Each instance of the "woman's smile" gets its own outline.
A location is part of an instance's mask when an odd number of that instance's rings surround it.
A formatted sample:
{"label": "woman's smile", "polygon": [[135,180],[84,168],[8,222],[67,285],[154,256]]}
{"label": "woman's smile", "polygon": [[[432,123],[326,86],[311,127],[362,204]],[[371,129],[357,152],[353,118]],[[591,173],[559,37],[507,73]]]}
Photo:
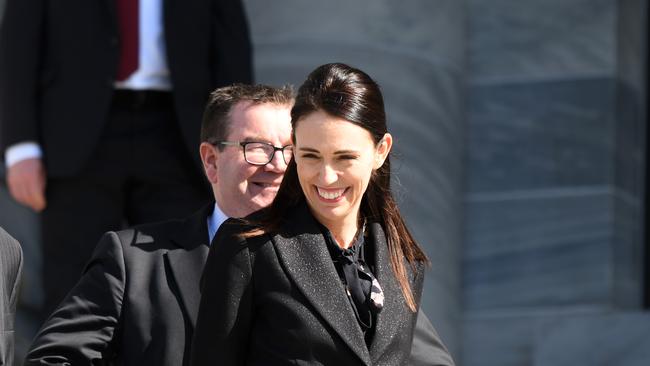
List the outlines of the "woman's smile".
{"label": "woman's smile", "polygon": [[335,203],[343,199],[344,194],[347,190],[347,188],[326,188],[315,186],[318,194],[322,201]]}

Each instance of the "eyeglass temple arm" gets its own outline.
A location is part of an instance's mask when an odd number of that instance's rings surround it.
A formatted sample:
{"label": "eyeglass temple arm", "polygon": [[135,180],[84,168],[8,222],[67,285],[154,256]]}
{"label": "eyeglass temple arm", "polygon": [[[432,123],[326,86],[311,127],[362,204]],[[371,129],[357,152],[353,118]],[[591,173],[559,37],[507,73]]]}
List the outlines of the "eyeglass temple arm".
{"label": "eyeglass temple arm", "polygon": [[216,144],[230,146],[243,146],[244,143],[240,142],[228,141],[218,141],[213,144]]}

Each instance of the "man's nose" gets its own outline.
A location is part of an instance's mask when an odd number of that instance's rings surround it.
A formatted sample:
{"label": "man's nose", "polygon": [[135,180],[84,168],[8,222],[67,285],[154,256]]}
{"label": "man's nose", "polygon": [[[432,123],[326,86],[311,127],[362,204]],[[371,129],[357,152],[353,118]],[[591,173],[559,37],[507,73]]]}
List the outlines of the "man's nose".
{"label": "man's nose", "polygon": [[287,165],[284,160],[283,153],[281,150],[277,150],[275,151],[274,152],[273,157],[269,163],[264,166],[265,170],[269,171],[283,174],[286,171]]}

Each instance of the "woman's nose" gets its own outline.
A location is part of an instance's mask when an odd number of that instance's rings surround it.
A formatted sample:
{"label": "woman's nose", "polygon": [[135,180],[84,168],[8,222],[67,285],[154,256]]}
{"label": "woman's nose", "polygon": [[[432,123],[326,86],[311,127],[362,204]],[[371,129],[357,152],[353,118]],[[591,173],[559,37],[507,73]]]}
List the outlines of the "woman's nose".
{"label": "woman's nose", "polygon": [[321,181],[326,185],[332,184],[332,183],[336,182],[337,178],[337,174],[335,170],[329,165],[328,164],[324,164],[321,170]]}

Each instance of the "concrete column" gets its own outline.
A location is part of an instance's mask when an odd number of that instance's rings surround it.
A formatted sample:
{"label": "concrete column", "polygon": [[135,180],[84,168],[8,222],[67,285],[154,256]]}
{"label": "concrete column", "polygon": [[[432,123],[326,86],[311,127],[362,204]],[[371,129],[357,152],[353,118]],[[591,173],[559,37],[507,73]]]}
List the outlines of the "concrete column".
{"label": "concrete column", "polygon": [[[495,0],[491,1],[469,0],[469,53],[468,164],[463,272],[464,321],[462,362],[464,366],[605,365],[612,362],[622,365],[639,365],[647,363],[648,342],[638,334],[647,334],[649,317],[639,311],[642,295],[642,228],[645,144],[644,95],[647,31],[647,0]],[[632,324],[642,324],[637,331]]]}

